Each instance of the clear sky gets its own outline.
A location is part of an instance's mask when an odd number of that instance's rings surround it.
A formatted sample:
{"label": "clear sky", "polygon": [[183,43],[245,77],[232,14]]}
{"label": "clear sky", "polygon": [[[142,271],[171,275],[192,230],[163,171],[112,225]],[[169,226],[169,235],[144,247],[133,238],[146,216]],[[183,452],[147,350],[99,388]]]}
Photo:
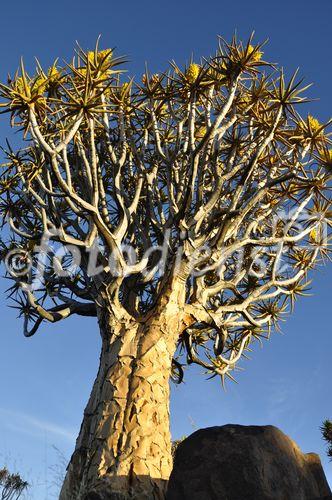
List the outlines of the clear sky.
{"label": "clear sky", "polygon": [[[269,2],[265,0],[218,0],[118,1],[57,0],[53,2],[15,0],[4,2],[1,7],[0,54],[0,77],[2,81],[17,68],[19,58],[23,55],[28,68],[33,65],[33,59],[36,55],[44,65],[50,65],[56,57],[70,60],[76,39],[83,48],[92,49],[98,35],[102,34],[102,48],[117,47],[118,54],[129,56],[131,62],[127,66],[131,75],[141,76],[146,60],[152,71],[163,70],[171,58],[182,64],[193,54],[196,60],[215,51],[217,34],[230,38],[236,28],[240,38],[246,38],[252,30],[256,30],[256,41],[270,40],[265,50],[266,59],[283,64],[288,73],[299,66],[306,81],[316,83],[309,94],[320,99],[309,104],[306,109],[324,122],[332,116],[331,101],[331,34],[332,0],[293,0]],[[239,385],[228,384],[226,394],[217,380],[206,381],[199,369],[187,369],[185,384],[172,390],[172,430],[174,438],[189,434],[198,428],[229,423],[254,424],[274,424],[295,440],[305,452],[320,453],[329,480],[332,485],[332,465],[325,457],[325,448],[318,429],[324,418],[332,418],[331,370],[332,361],[331,292],[332,265],[315,273],[311,297],[300,300],[294,314],[283,325],[283,335],[275,334],[263,349],[256,347],[250,360],[242,363],[245,370],[237,375]],[[26,340],[21,333],[21,321],[16,319],[16,311],[7,307],[4,294],[7,283],[2,279],[0,283],[0,462],[17,469],[33,484],[29,498],[44,500],[54,498],[56,477],[55,465],[62,462],[52,446],[56,446],[68,458],[73,449],[83,412],[97,368],[100,343],[95,321],[91,319],[71,319],[55,326],[45,325],[35,337]],[[9,133],[5,116],[0,116],[0,144]]]}

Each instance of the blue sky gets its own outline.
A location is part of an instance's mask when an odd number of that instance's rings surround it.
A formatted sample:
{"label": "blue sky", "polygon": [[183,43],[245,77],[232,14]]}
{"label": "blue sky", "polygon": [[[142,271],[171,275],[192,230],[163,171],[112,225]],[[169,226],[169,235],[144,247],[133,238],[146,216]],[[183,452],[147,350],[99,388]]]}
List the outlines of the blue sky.
{"label": "blue sky", "polygon": [[[46,3],[39,0],[28,2],[5,2],[1,9],[2,24],[0,33],[1,49],[0,78],[4,80],[8,72],[14,73],[22,54],[28,67],[32,67],[34,55],[45,65],[50,65],[56,57],[70,60],[76,39],[85,48],[93,48],[97,35],[102,34],[102,48],[117,46],[117,54],[130,56],[128,68],[131,75],[141,76],[146,60],[152,71],[163,70],[171,58],[182,64],[193,54],[196,60],[215,51],[217,34],[230,38],[236,28],[240,38],[245,38],[255,29],[257,42],[269,38],[269,43],[265,49],[266,59],[283,64],[288,73],[299,66],[306,81],[315,83],[309,94],[320,99],[309,104],[306,109],[323,121],[331,117],[331,36],[332,0],[268,2],[261,0],[227,2],[223,0],[151,2],[146,0],[121,2],[95,0]],[[263,349],[256,347],[249,361],[242,362],[245,371],[238,374],[238,385],[228,383],[227,392],[223,392],[217,380],[206,381],[199,369],[187,369],[185,385],[172,389],[172,431],[174,437],[187,435],[197,428],[228,423],[257,424],[274,424],[297,441],[304,452],[320,452],[329,481],[332,485],[332,464],[327,461],[319,430],[322,419],[332,417],[331,375],[332,337],[330,313],[332,265],[315,272],[311,297],[300,300],[294,313],[283,325],[283,334],[275,334]],[[3,278],[0,282],[0,392],[0,461],[20,470],[33,484],[29,499],[44,500],[54,498],[54,465],[60,462],[55,446],[68,458],[72,452],[82,415],[97,368],[100,344],[96,323],[91,319],[70,319],[56,326],[46,325],[31,339],[24,338],[14,310],[7,307],[3,293],[7,284]],[[9,133],[6,117],[0,118],[0,143]]]}

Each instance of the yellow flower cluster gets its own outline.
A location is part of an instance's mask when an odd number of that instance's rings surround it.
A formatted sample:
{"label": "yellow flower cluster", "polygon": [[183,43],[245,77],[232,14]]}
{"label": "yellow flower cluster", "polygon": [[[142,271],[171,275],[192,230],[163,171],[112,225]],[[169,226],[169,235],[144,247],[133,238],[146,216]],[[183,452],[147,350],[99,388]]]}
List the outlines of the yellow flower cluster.
{"label": "yellow flower cluster", "polygon": [[245,93],[241,95],[239,100],[238,103],[239,107],[242,108],[246,108],[252,104],[252,97],[249,93]]}
{"label": "yellow flower cluster", "polygon": [[49,81],[51,84],[55,82],[59,77],[60,76],[60,72],[58,71],[57,67],[53,65],[51,68],[49,68],[47,76]]}
{"label": "yellow flower cluster", "polygon": [[205,135],[207,131],[207,130],[206,126],[199,126],[195,131],[195,138],[198,140],[202,140]]}
{"label": "yellow flower cluster", "polygon": [[84,68],[78,68],[77,71],[81,76],[85,78],[86,77],[87,69],[83,67]]}
{"label": "yellow flower cluster", "polygon": [[40,75],[35,79],[32,90],[34,92],[32,93],[42,94],[45,92],[47,85],[47,78],[46,78],[41,75]]}
{"label": "yellow flower cluster", "polygon": [[319,129],[320,129],[322,125],[321,124],[316,118],[309,114],[307,120],[310,128],[313,133],[317,133]]}
{"label": "yellow flower cluster", "polygon": [[318,232],[316,228],[315,228],[311,230],[309,234],[309,237],[312,242],[317,242],[318,236]]}
{"label": "yellow flower cluster", "polygon": [[90,63],[94,65],[98,64],[102,61],[107,61],[112,58],[112,51],[111,49],[107,49],[105,50],[99,51],[97,54],[97,59],[96,56],[95,51],[90,51],[87,53],[87,57]]}
{"label": "yellow flower cluster", "polygon": [[[16,79],[13,85],[13,89],[21,95],[27,97],[44,94],[47,89],[51,78],[55,77],[54,67],[49,71],[48,78],[40,74],[33,79],[27,79],[25,86],[23,76]],[[59,73],[56,71],[57,75]]]}
{"label": "yellow flower cluster", "polygon": [[192,84],[197,80],[200,70],[200,66],[197,64],[194,63],[190,64],[187,70],[185,75],[188,82]]}
{"label": "yellow flower cluster", "polygon": [[94,64],[95,58],[95,52],[93,51],[89,51],[87,54],[87,58],[90,63]]}
{"label": "yellow flower cluster", "polygon": [[262,58],[263,54],[263,52],[258,50],[255,51],[255,47],[250,44],[248,48],[247,53],[248,55],[252,55],[251,59],[255,62],[259,62]]}
{"label": "yellow flower cluster", "polygon": [[15,80],[13,87],[15,91],[21,94],[25,94],[26,93],[25,88],[23,77],[20,77]]}

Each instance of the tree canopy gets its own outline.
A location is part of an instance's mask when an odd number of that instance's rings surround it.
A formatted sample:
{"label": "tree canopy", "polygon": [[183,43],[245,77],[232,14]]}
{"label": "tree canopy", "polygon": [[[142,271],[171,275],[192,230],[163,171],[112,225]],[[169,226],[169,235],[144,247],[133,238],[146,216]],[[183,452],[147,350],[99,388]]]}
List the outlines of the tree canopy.
{"label": "tree canopy", "polygon": [[151,74],[147,69],[139,82],[128,78],[122,68],[126,58],[115,57],[113,49],[88,51],[78,48],[72,62],[61,65],[56,61],[47,71],[37,62],[35,75],[29,75],[22,62],[16,75],[0,86],[2,113],[9,113],[13,127],[18,127],[22,135],[22,147],[16,150],[8,143],[3,149],[5,158],[1,167],[0,204],[2,223],[1,255],[12,283],[9,293],[24,320],[25,336],[34,335],[43,321],[57,322],[73,314],[96,315],[100,290],[106,287],[116,315],[128,314],[143,322],[161,297],[170,278],[176,273],[185,283],[188,326],[179,338],[178,351],[173,361],[175,380],[182,381],[184,364],[198,363],[211,375],[229,376],[253,341],[267,338],[299,295],[305,295],[309,285],[308,272],[329,255],[328,230],[331,223],[330,190],[332,155],[329,126],[310,115],[300,116],[299,108],[308,102],[303,85],[296,72],[288,81],[281,68],[264,60],[263,44],[254,44],[252,36],[245,44],[235,38],[229,43],[220,38],[215,54],[196,63],[192,60],[182,69],[173,61],[165,72]]}

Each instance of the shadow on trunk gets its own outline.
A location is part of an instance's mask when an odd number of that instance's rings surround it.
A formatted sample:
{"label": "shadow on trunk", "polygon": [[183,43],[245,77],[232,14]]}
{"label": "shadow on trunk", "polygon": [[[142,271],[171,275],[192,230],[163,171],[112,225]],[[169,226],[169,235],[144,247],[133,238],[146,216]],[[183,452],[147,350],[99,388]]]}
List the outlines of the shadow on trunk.
{"label": "shadow on trunk", "polygon": [[165,500],[166,496],[167,482],[166,480],[152,478],[149,476],[135,476],[134,483],[132,477],[131,480],[133,482],[132,490],[127,493],[122,492],[128,488],[128,483],[130,480],[127,476],[118,476],[112,480],[86,493],[82,500]]}

